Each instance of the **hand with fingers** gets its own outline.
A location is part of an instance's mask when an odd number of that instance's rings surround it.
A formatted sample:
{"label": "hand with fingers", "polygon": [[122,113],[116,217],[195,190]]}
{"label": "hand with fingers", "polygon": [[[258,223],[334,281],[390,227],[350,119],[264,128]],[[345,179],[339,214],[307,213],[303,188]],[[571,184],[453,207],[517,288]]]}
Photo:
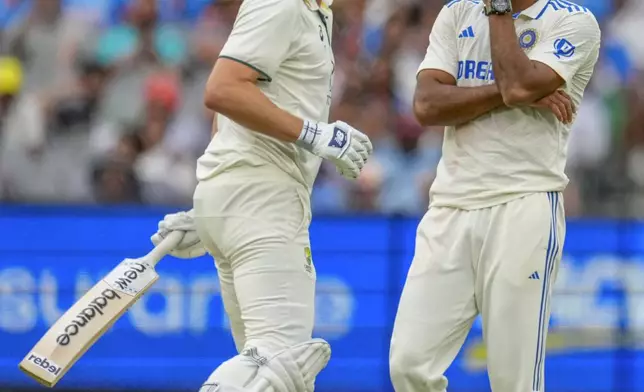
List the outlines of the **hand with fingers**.
{"label": "hand with fingers", "polygon": [[196,231],[193,210],[185,212],[180,212],[166,215],[163,220],[158,223],[158,230],[151,238],[152,243],[156,246],[160,244],[171,232],[183,232],[183,237],[181,241],[170,254],[176,257],[186,259],[196,258],[204,255],[207,252]]}
{"label": "hand with fingers", "polygon": [[550,95],[543,98],[531,105],[531,107],[551,110],[560,122],[566,124],[570,124],[573,122],[576,112],[576,108],[572,99],[568,94],[561,90],[558,90]]}
{"label": "hand with fingers", "polygon": [[303,128],[300,136],[296,143],[299,146],[324,159],[332,161],[340,174],[349,179],[356,179],[361,172],[373,150],[373,146],[368,136],[349,125],[339,121],[331,124],[311,122],[305,119]]}

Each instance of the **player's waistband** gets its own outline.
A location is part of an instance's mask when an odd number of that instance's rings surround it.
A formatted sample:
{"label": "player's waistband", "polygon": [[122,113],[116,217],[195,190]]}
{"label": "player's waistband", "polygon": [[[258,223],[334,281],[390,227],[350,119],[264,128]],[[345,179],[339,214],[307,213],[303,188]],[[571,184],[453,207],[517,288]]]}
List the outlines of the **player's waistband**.
{"label": "player's waistband", "polygon": [[268,164],[263,165],[246,165],[230,166],[207,177],[199,179],[200,184],[215,180],[219,181],[224,179],[233,182],[255,182],[264,183],[269,182],[276,183],[289,183],[296,184],[303,187],[308,188],[308,187],[288,173],[274,165]]}
{"label": "player's waistband", "polygon": [[536,194],[543,194],[545,198],[550,194],[559,194],[559,200],[563,200],[562,194],[563,190],[555,190],[551,191],[532,191],[508,193],[492,195],[478,196],[453,197],[452,195],[432,194],[430,200],[429,208],[450,208],[466,210],[475,210],[489,208],[501,205]]}

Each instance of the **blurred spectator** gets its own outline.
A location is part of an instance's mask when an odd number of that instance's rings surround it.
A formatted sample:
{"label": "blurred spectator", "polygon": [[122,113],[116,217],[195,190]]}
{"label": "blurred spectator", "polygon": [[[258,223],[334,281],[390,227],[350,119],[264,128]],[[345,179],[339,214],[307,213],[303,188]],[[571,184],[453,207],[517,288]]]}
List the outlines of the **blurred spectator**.
{"label": "blurred spectator", "polygon": [[108,160],[95,167],[92,178],[93,192],[94,198],[96,202],[104,204],[141,203],[139,184],[131,167],[117,160]]}
{"label": "blurred spectator", "polygon": [[69,133],[75,131],[85,133],[92,127],[97,114],[99,102],[103,94],[109,75],[107,68],[92,60],[80,59],[78,63],[78,79],[70,84],[68,88],[55,94],[51,94],[46,102],[48,111],[51,118],[51,126],[59,133]]}
{"label": "blurred spectator", "polygon": [[[16,3],[0,2],[0,55],[9,55],[0,61],[0,198],[13,201],[190,204],[195,183],[194,163],[210,140],[213,115],[202,105],[205,82],[233,25],[241,0],[27,0]],[[335,67],[331,120],[342,119],[369,133],[377,149],[358,182],[344,181],[330,166],[323,164],[311,199],[315,211],[332,214],[356,211],[419,214],[427,208],[428,194],[440,155],[442,129],[421,129],[411,114],[417,67],[425,54],[429,33],[444,1],[400,0],[337,0],[333,3]],[[637,28],[644,15],[644,2],[637,0],[578,0],[595,12],[603,28],[602,54],[595,75],[579,110],[569,142],[567,213],[577,215],[644,215],[644,50]]]}
{"label": "blurred spectator", "polygon": [[63,11],[61,0],[33,0],[29,13],[23,21],[3,34],[3,48],[23,61],[26,75],[23,89],[28,92],[35,92],[51,90],[64,85],[74,78],[74,63],[77,53],[82,50],[86,36],[90,33],[90,25],[83,19],[76,17],[74,13]]}
{"label": "blurred spectator", "polygon": [[47,196],[47,192],[38,184],[32,184],[31,180],[21,176],[20,169],[32,165],[39,166],[41,156],[44,148],[46,135],[46,124],[43,107],[34,95],[22,91],[24,74],[21,62],[16,57],[2,57],[0,61],[0,126],[0,189],[5,199],[29,199],[33,194]]}
{"label": "blurred spectator", "polygon": [[192,53],[195,61],[193,65],[201,70],[205,69],[208,73],[212,67],[225,43],[229,33],[232,29],[241,1],[239,0],[210,0],[197,20],[196,26],[192,38]]}
{"label": "blurred spectator", "polygon": [[110,27],[103,33],[98,41],[97,52],[97,59],[105,64],[113,64],[119,61],[124,61],[144,64],[149,63],[159,63],[167,65],[179,65],[184,61],[187,53],[187,47],[184,36],[179,29],[174,26],[160,22],[157,0],[133,0],[127,5],[122,23]]}
{"label": "blurred spectator", "polygon": [[423,129],[414,121],[406,117],[397,117],[396,122],[396,131],[393,135],[383,139],[375,147],[374,160],[380,165],[382,188],[379,205],[380,210],[388,213],[413,214],[427,209],[429,201],[429,188],[435,175],[435,169],[440,158],[440,145],[431,133],[423,133]]}
{"label": "blurred spectator", "polygon": [[195,156],[188,151],[182,150],[183,145],[172,143],[166,136],[166,132],[177,110],[179,95],[179,81],[174,78],[172,74],[161,73],[152,76],[147,80],[145,92],[146,102],[146,120],[140,132],[143,143],[143,151],[135,166],[135,171],[142,185],[142,197],[146,202],[156,204],[177,204],[191,200],[193,190],[196,185],[195,168]]}

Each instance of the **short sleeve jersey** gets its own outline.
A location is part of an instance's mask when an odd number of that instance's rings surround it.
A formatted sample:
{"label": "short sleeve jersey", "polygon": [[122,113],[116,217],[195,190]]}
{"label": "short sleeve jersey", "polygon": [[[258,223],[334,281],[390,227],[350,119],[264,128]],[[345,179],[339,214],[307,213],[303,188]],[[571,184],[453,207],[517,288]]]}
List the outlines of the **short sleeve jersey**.
{"label": "short sleeve jersey", "polygon": [[[443,145],[443,155],[437,170],[437,175],[430,192],[430,205],[470,209],[484,208],[504,203],[532,192],[563,191],[569,180],[564,172],[570,126],[559,122],[552,113],[546,110],[523,107],[497,109],[470,122],[456,127],[446,127]],[[549,65],[565,82],[564,88],[578,108],[598,58],[600,46],[600,30],[596,19],[588,9],[565,0],[538,0],[534,5],[522,12],[514,15],[516,31],[520,46],[531,60]],[[442,9],[431,32],[426,56],[419,70],[436,69],[452,74],[460,87],[473,87],[496,83],[491,55],[488,17],[483,12],[483,3],[477,0],[453,0]]]}
{"label": "short sleeve jersey", "polygon": [[[243,0],[231,33],[219,57],[236,61],[256,70],[259,75],[257,86],[275,105],[296,116],[310,120],[328,122],[334,69],[334,60],[331,44],[332,13],[326,1],[319,7],[315,0]],[[197,165],[197,178],[202,181],[235,167],[264,167],[282,177],[284,173],[311,189],[321,163],[321,159],[300,147],[248,129],[221,115],[216,116],[218,130]]]}

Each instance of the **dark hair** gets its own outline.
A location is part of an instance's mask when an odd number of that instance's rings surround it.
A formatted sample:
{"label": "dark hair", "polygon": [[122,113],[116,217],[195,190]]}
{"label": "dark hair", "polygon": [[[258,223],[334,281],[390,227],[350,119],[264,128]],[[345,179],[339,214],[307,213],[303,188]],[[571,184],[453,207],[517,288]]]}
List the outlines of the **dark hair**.
{"label": "dark hair", "polygon": [[105,75],[108,71],[106,67],[97,61],[93,59],[83,58],[79,58],[76,63],[76,67],[79,73],[83,76],[87,76],[95,74]]}
{"label": "dark hair", "polygon": [[129,133],[122,136],[121,140],[126,142],[132,146],[136,152],[138,154],[142,153],[144,149],[144,144],[141,137],[139,133]]}

